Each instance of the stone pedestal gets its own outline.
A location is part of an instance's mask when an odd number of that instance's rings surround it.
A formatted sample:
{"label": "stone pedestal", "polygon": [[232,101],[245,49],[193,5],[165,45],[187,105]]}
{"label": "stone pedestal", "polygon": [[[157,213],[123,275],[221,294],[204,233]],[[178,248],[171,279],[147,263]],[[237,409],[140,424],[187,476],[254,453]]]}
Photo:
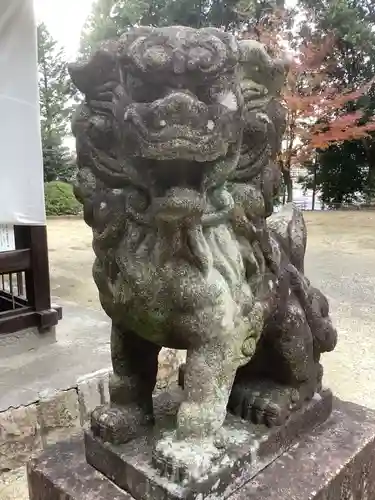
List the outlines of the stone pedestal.
{"label": "stone pedestal", "polygon": [[[208,494],[200,492],[186,492],[185,498],[200,500],[222,500],[227,498],[233,500],[341,500],[345,499],[368,500],[375,498],[375,412],[351,404],[335,401],[335,406],[331,416],[326,422],[306,433],[296,441],[283,444],[283,430],[279,435],[280,442],[279,453],[274,454],[272,459],[253,453],[253,462],[242,469],[243,477],[238,473],[226,481],[228,488],[223,491],[212,491]],[[84,447],[81,439],[68,442],[60,443],[29,464],[28,473],[30,492],[30,500],[133,500],[134,497],[117,486],[103,475],[87,464]],[[151,496],[144,489],[143,498],[172,498],[168,495],[161,497],[156,488]],[[123,467],[126,457],[116,453],[117,467]],[[119,481],[119,469],[112,469],[111,479]],[[102,454],[100,468],[106,468],[111,462],[105,463],[106,459]],[[132,487],[136,494],[136,484]]]}
{"label": "stone pedestal", "polygon": [[[192,500],[196,498],[208,498],[212,494],[216,498],[227,498],[277,458],[303,435],[327,420],[332,410],[332,395],[330,391],[325,391],[315,397],[299,411],[295,412],[283,426],[270,428],[263,426],[255,426],[228,413],[223,431],[231,437],[231,442],[220,449],[217,458],[208,470],[192,478],[187,471],[164,458],[159,458],[155,452],[155,445],[166,433],[173,432],[178,408],[183,396],[182,390],[178,389],[172,392],[164,394],[155,399],[154,405],[156,422],[155,427],[142,437],[134,439],[125,445],[115,446],[104,442],[89,431],[85,433],[86,461],[124,490],[129,492],[137,500]],[[191,443],[186,445],[186,449],[181,448],[180,453],[192,455],[193,470],[198,471],[202,457],[207,460],[209,444],[194,449]]]}

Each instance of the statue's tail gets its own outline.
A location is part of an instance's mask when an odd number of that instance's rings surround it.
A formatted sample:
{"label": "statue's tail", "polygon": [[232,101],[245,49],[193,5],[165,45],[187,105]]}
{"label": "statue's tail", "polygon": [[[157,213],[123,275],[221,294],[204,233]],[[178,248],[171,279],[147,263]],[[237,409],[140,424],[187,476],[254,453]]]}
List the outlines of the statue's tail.
{"label": "statue's tail", "polygon": [[302,211],[297,208],[292,202],[283,206],[279,212],[275,213],[267,219],[267,225],[269,230],[274,233],[279,243],[293,265],[299,272],[304,273],[304,260],[307,242],[307,231],[305,222],[303,216]]}
{"label": "statue's tail", "polygon": [[326,297],[317,289],[311,286],[309,281],[304,275],[304,260],[307,242],[307,231],[302,212],[294,204],[287,204],[279,212],[272,215],[267,221],[268,227],[281,246],[288,258],[287,271],[290,277],[290,286],[303,308],[315,342],[319,347],[319,352],[328,352],[333,350],[337,341],[337,333],[332,324],[329,313],[329,306]]}

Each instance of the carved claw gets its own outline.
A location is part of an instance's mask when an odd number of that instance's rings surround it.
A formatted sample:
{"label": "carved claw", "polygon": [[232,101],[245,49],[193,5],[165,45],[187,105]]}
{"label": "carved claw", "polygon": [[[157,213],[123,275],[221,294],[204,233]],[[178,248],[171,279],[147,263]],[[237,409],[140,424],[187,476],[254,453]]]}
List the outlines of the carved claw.
{"label": "carved claw", "polygon": [[292,412],[300,408],[305,400],[312,398],[314,391],[308,391],[306,387],[301,387],[300,390],[285,386],[275,384],[271,381],[252,381],[248,382],[236,383],[233,387],[228,406],[229,410],[235,415],[258,424],[263,424],[270,427],[281,425],[287,420]]}
{"label": "carved claw", "polygon": [[225,451],[216,446],[213,436],[202,439],[185,439],[181,440],[177,439],[176,434],[173,432],[164,434],[162,439],[157,443],[153,452],[152,461],[154,466],[159,472],[163,476],[176,483],[186,483],[190,481],[197,480],[208,473],[212,467],[221,461],[225,455]]}
{"label": "carved claw", "polygon": [[97,407],[92,413],[91,418],[91,429],[94,435],[100,438],[105,442],[109,442],[115,444],[123,444],[144,433],[146,427],[152,425],[153,418],[144,414],[139,408],[133,407],[126,407],[110,405]]}

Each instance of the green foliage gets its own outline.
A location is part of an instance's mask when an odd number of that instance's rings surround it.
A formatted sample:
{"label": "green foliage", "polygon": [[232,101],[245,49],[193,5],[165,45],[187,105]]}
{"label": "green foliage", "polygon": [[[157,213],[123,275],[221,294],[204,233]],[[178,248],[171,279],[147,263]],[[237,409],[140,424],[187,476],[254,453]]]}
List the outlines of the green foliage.
{"label": "green foliage", "polygon": [[375,10],[367,0],[300,0],[300,4],[309,8],[314,17],[310,21],[310,27],[319,34],[327,34],[335,36],[334,50],[332,56],[335,63],[331,78],[340,87],[349,87],[353,89],[367,81],[375,74]]}
{"label": "green foliage", "polygon": [[116,38],[130,27],[135,25],[154,26],[178,25],[195,27],[214,26],[233,31],[258,22],[264,13],[268,13],[276,8],[280,8],[285,4],[283,0],[173,0],[96,0],[93,6],[92,12],[83,30],[81,41],[81,52],[84,56],[95,50],[103,40]]}
{"label": "green foliage", "polygon": [[[116,38],[128,28],[137,25],[163,26],[168,25],[186,25],[194,27],[214,26],[237,32],[244,29],[256,34],[256,28],[262,20],[277,9],[284,9],[284,0],[103,0],[95,0],[91,14],[82,33],[81,53],[86,56],[104,40]],[[342,90],[356,90],[375,75],[375,7],[366,0],[299,0],[295,9],[307,8],[309,13],[299,33],[291,32],[290,46],[294,48],[300,44],[302,39],[321,39],[328,34],[335,34],[335,44],[331,56],[333,64],[329,65],[327,85]],[[352,202],[360,195],[371,196],[375,189],[375,138],[369,137],[332,146],[328,150],[317,155],[318,160],[316,174],[313,166],[304,182],[308,184],[316,181],[317,187],[323,194],[323,200],[328,204]],[[375,88],[370,93],[356,103],[348,103],[353,109],[366,108],[365,119],[371,118],[375,113]],[[295,19],[295,15],[288,17]]]}
{"label": "green foliage", "polygon": [[232,5],[236,4],[238,0],[226,2],[220,0],[213,2],[205,0],[97,0],[93,6],[92,12],[83,30],[81,42],[81,52],[85,55],[96,49],[103,40],[116,38],[131,26],[139,25],[150,26],[180,25],[198,27],[209,25],[221,25],[226,26],[236,21],[237,16],[234,12]]}
{"label": "green foliage", "polygon": [[44,24],[39,24],[38,29],[38,57],[41,128],[45,183],[55,180],[70,181],[74,175],[74,169],[69,149],[63,145],[68,131],[68,123],[72,110],[70,103],[72,95],[66,63],[62,49],[57,46],[57,42],[52,38]]}
{"label": "green foliage", "polygon": [[81,205],[74,196],[72,184],[58,181],[53,181],[45,184],[45,196],[46,214],[49,216],[76,215],[80,213],[82,209]]}
{"label": "green foliage", "polygon": [[[360,156],[361,145],[359,141],[347,141],[341,144],[333,145],[326,150],[319,153],[316,160],[316,165],[312,163],[305,165],[308,173],[301,181],[305,189],[314,189],[314,183],[316,188],[320,193],[322,202],[329,207],[336,208],[344,204],[350,204],[362,201],[367,191],[369,169],[365,156]],[[359,157],[363,160],[358,163]]]}
{"label": "green foliage", "polygon": [[[359,89],[364,83],[369,81],[375,74],[375,6],[366,0],[300,0],[300,4],[309,8],[314,15],[309,21],[310,28],[319,35],[331,34],[335,35],[332,57],[333,65],[329,75],[329,85],[338,89],[354,91]],[[375,144],[374,133],[359,140],[350,141],[330,147],[326,152],[319,154],[319,165],[317,169],[317,182],[323,194],[323,201],[328,204],[353,203],[361,198],[372,199],[375,183]],[[355,103],[347,103],[346,108],[352,111],[360,109],[365,110],[364,119],[360,121],[362,125],[374,115],[375,107],[375,89],[373,89]],[[304,180],[308,183],[311,175]]]}
{"label": "green foliage", "polygon": [[87,20],[82,32],[81,39],[81,55],[84,57],[88,55],[99,46],[100,43],[104,40],[116,38],[120,33],[117,20],[113,15],[113,10],[118,2],[115,0],[95,0],[91,13]]}

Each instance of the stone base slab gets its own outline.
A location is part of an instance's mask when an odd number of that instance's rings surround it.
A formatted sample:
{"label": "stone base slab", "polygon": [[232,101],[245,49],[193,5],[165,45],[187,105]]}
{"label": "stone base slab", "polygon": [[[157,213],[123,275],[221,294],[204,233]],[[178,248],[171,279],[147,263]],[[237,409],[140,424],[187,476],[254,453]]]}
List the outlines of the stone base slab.
{"label": "stone base slab", "polygon": [[86,463],[83,440],[79,438],[66,441],[57,444],[46,451],[37,459],[32,460],[27,467],[30,500],[102,500],[133,500],[131,496],[120,489],[93,468]]}
{"label": "stone base slab", "polygon": [[[122,489],[129,492],[137,500],[188,500],[210,498],[212,494],[216,498],[227,499],[266,466],[271,463],[303,435],[327,420],[332,410],[332,394],[328,390],[315,397],[300,410],[292,414],[284,426],[269,428],[262,426],[255,426],[229,414],[223,428],[230,436],[245,435],[245,440],[234,445],[228,444],[222,452],[220,459],[205,475],[196,479],[187,478],[182,483],[180,470],[174,470],[173,463],[161,468],[163,473],[156,469],[155,464],[162,462],[154,453],[155,445],[166,431],[173,429],[175,424],[174,420],[183,392],[178,389],[168,397],[161,397],[154,400],[156,422],[155,429],[141,437],[119,446],[109,444],[96,437],[88,430],[85,434],[86,456],[88,463],[109,478]],[[198,466],[199,451],[197,451],[195,466]],[[176,404],[173,410],[173,400]]]}
{"label": "stone base slab", "polygon": [[[230,500],[340,500],[346,499],[369,500],[375,499],[375,412],[352,404],[335,401],[334,409],[330,418],[268,465],[259,460],[259,473],[230,496]],[[82,439],[58,444],[28,464],[28,473],[30,500],[133,500],[133,497],[119,488],[103,475],[87,464]],[[212,494],[206,500],[223,500],[224,496]],[[199,493],[195,500],[204,500],[203,496]]]}

